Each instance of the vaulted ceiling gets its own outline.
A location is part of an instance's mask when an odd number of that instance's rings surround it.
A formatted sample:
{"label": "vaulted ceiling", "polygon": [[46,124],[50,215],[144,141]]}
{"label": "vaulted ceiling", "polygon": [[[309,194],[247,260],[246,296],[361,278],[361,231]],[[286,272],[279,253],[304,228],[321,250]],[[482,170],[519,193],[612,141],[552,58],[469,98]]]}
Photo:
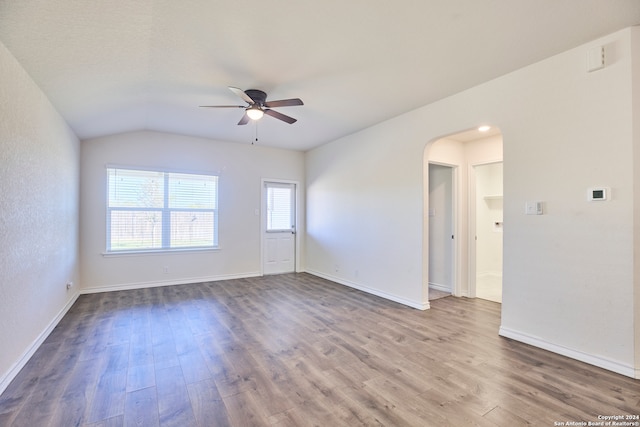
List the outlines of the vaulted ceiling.
{"label": "vaulted ceiling", "polygon": [[[260,144],[303,151],[505,74],[617,30],[640,23],[640,0],[314,0],[0,0],[0,41],[12,52],[81,139],[138,130],[154,130],[248,144],[258,135]],[[244,104],[227,86],[266,90],[269,99],[300,97],[306,105],[275,109],[299,120],[291,125],[269,117],[238,127],[242,109],[204,109],[199,105]]]}

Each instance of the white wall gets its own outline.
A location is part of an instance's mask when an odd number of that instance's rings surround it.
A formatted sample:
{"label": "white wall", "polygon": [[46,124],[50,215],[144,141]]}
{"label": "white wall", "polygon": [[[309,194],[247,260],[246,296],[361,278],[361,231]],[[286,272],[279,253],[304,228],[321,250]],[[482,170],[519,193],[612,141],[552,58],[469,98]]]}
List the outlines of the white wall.
{"label": "white wall", "polygon": [[[640,53],[631,49],[631,38],[639,29],[627,29],[608,36],[308,152],[307,157],[308,270],[416,306],[424,305],[423,242],[428,241],[428,230],[422,227],[426,204],[423,200],[423,150],[428,141],[485,123],[496,125],[502,130],[504,142],[504,257],[502,334],[632,376],[640,372],[635,366],[634,331],[638,307],[634,307],[634,225],[634,177],[640,164],[633,162],[632,105],[632,56]],[[585,64],[588,47],[605,45],[608,66],[601,70],[587,74]],[[613,196],[610,202],[587,203],[586,189],[595,185],[610,186]],[[546,212],[543,216],[525,216],[523,208],[526,200],[544,201]]]}
{"label": "white wall", "polygon": [[[631,30],[626,30],[589,44],[589,46],[605,45],[608,67],[590,74],[584,71],[585,48],[576,49],[507,77],[504,91],[519,88],[520,102],[514,103],[511,116],[504,128],[504,159],[505,219],[502,334],[544,346],[628,375],[638,375],[640,371],[634,364],[634,312],[633,299],[634,277],[633,204],[634,170],[640,166],[633,163],[631,68],[632,51],[630,45]],[[585,189],[599,185],[610,186],[613,198],[607,202],[595,203],[586,201]],[[543,201],[546,214],[541,216],[523,215],[525,201]]]}
{"label": "white wall", "polygon": [[422,290],[422,153],[417,154],[407,143],[404,133],[386,123],[307,152],[307,271],[326,278],[419,308],[428,305],[426,289]]}
{"label": "white wall", "polygon": [[[261,271],[260,217],[255,211],[261,209],[261,178],[297,181],[301,190],[300,200],[304,200],[304,156],[302,152],[223,142],[162,133],[144,131],[111,136],[82,142],[81,159],[81,257],[83,290],[87,292],[224,279],[259,275]],[[109,164],[207,172],[219,174],[219,250],[194,252],[135,255],[105,255],[106,183],[105,165]],[[304,242],[304,221],[298,227],[301,246]],[[168,273],[164,273],[164,267],[168,267]],[[304,209],[300,213],[304,220]],[[304,269],[303,261],[299,268]]]}
{"label": "white wall", "polygon": [[[0,394],[78,296],[79,285],[78,268],[78,206],[79,142],[45,96],[4,46],[0,43],[0,202]],[[70,280],[76,285],[68,291],[65,284]]]}

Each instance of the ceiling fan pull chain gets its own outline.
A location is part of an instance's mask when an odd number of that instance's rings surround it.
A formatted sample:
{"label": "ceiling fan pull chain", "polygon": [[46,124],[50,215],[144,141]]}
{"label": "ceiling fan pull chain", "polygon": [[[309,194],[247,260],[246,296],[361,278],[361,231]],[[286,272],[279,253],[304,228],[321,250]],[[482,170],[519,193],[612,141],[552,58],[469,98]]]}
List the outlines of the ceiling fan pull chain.
{"label": "ceiling fan pull chain", "polygon": [[[255,122],[255,143],[259,142],[258,141],[258,124],[259,123]],[[252,145],[254,145],[254,142],[252,142]]]}

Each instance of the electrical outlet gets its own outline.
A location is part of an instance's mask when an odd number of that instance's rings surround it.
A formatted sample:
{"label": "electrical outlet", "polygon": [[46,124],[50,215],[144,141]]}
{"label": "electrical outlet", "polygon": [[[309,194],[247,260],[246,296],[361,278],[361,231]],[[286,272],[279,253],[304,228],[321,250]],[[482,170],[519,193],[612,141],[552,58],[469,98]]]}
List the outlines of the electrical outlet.
{"label": "electrical outlet", "polygon": [[68,290],[72,288],[73,287],[73,283],[74,282],[70,281],[66,283],[66,289]]}
{"label": "electrical outlet", "polygon": [[163,268],[163,272],[164,274],[168,274],[169,272],[169,268],[168,266],[164,266]]}

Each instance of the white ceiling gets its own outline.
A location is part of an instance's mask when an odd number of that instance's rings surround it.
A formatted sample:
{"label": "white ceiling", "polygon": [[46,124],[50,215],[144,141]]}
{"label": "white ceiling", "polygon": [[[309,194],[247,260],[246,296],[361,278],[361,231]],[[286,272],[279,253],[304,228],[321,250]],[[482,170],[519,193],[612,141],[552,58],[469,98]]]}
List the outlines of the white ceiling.
{"label": "white ceiling", "polygon": [[[137,130],[155,130],[249,144],[258,132],[259,144],[301,150],[306,150],[489,80],[617,30],[640,23],[640,0],[631,0],[281,0],[0,0],[0,39],[52,101],[81,139]],[[266,116],[256,125],[236,126],[242,115],[241,109],[203,109],[198,105],[243,104],[226,86],[263,89],[270,99],[300,97],[306,105],[276,109],[299,120],[293,126]]]}

